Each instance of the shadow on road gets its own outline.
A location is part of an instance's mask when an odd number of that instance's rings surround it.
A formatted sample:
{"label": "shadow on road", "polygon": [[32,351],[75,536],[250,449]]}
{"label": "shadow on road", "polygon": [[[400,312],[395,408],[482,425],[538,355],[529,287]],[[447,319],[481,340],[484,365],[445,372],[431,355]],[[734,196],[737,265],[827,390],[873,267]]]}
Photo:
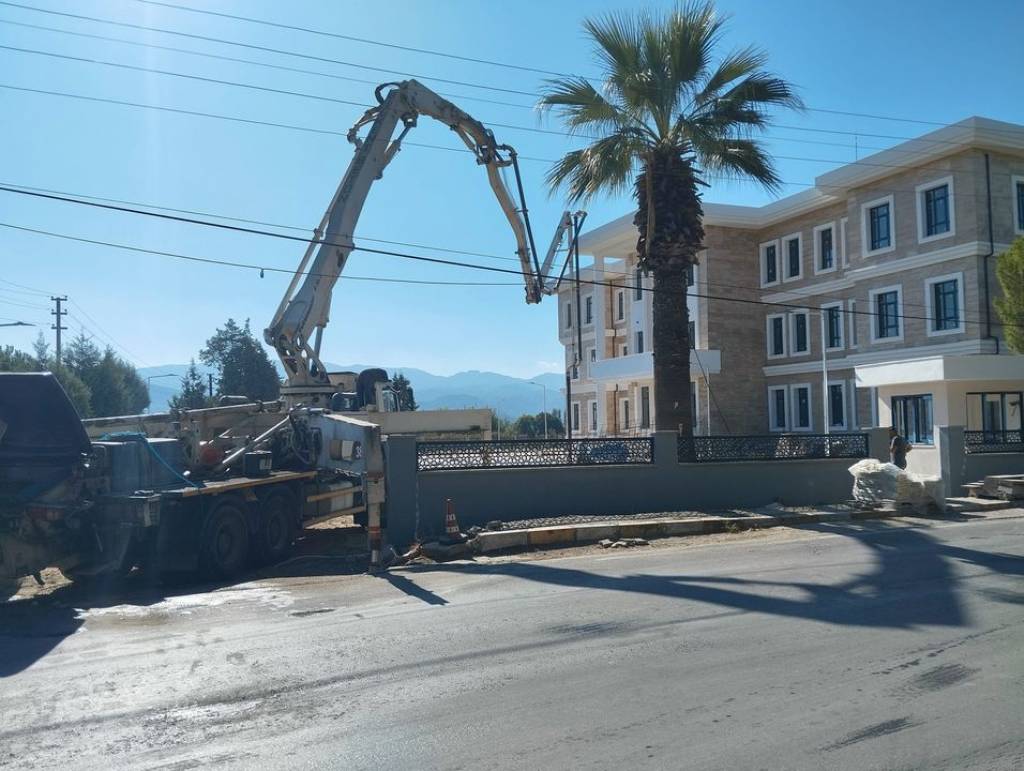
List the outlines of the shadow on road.
{"label": "shadow on road", "polygon": [[[295,548],[296,556],[279,564],[255,570],[230,581],[211,582],[187,573],[158,575],[137,571],[127,576],[106,575],[93,578],[81,578],[27,599],[10,600],[18,590],[17,584],[4,585],[0,600],[0,679],[16,674],[50,653],[64,639],[80,630],[84,623],[82,611],[119,606],[149,607],[176,597],[202,594],[262,579],[275,578],[359,574],[367,570],[366,536],[360,528],[339,527],[304,531]],[[434,604],[445,604],[443,600],[405,579],[401,590]]]}
{"label": "shadow on road", "polygon": [[636,593],[700,602],[737,610],[808,619],[843,626],[861,626],[906,629],[924,625],[965,626],[970,622],[959,596],[960,582],[954,567],[958,562],[979,566],[1001,574],[1024,575],[1024,558],[1016,555],[985,552],[944,544],[923,530],[876,523],[870,526],[820,524],[804,528],[851,538],[869,549],[872,555],[866,571],[850,579],[834,583],[825,576],[819,581],[777,581],[769,579],[697,574],[605,576],[582,570],[539,562],[454,564],[410,569],[414,572],[440,570],[476,574],[495,574],[561,586]]}

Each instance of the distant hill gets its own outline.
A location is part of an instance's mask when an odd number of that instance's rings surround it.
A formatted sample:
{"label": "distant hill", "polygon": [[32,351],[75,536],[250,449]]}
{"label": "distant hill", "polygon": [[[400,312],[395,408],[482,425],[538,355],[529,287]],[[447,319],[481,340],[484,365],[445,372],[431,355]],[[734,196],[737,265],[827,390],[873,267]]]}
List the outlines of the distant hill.
{"label": "distant hill", "polygon": [[[492,372],[471,370],[447,376],[437,375],[417,368],[383,366],[390,375],[400,371],[411,381],[420,409],[452,409],[482,407],[490,408],[503,417],[514,418],[525,413],[536,413],[542,410],[544,390],[530,381],[545,385],[548,409],[564,409],[561,389],[564,385],[564,375],[556,373],[541,373],[532,378],[524,379]],[[144,378],[156,375],[172,375],[168,377],[153,378],[150,382],[151,403],[150,412],[166,411],[169,399],[179,391],[180,378],[188,368],[188,364],[168,364],[154,367],[139,368],[139,373]],[[331,371],[360,371],[376,365],[349,364],[343,365],[325,362]],[[197,364],[205,376],[209,370]]]}

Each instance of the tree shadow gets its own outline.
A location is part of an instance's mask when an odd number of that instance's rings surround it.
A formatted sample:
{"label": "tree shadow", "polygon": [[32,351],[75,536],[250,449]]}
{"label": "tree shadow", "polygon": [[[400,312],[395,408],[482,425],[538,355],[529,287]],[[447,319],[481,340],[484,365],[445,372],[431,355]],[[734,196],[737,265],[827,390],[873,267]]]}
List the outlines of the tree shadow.
{"label": "tree shadow", "polygon": [[694,574],[605,576],[586,571],[539,562],[450,564],[409,569],[412,573],[435,570],[506,576],[560,586],[642,594],[704,603],[741,611],[806,619],[841,626],[911,629],[920,626],[966,626],[971,622],[958,594],[960,580],[955,571],[956,561],[981,566],[1000,574],[1024,575],[1024,558],[1015,555],[984,552],[943,544],[921,529],[880,525],[822,524],[802,528],[853,538],[872,551],[869,569],[850,579],[834,583],[823,581],[786,581]]}

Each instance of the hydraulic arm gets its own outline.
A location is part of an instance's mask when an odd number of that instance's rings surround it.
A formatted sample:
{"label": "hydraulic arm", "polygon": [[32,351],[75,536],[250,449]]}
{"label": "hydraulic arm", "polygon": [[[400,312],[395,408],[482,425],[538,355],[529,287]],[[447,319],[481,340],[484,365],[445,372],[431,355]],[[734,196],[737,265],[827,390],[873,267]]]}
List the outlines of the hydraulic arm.
{"label": "hydraulic arm", "polygon": [[[537,257],[515,151],[508,145],[498,144],[492,132],[475,119],[413,79],[397,83],[384,83],[375,90],[378,105],[366,111],[346,136],[357,150],[265,334],[266,343],[274,346],[288,375],[283,394],[291,400],[312,404],[323,403],[334,391],[319,355],[323,330],[329,320],[332,292],[355,245],[352,236],[372,183],[381,177],[386,166],[400,150],[401,142],[422,114],[448,125],[475,155],[477,163],[485,167],[490,184],[514,233],[528,303],[538,303],[543,295],[555,292],[562,277],[549,275],[563,240],[574,238],[581,216],[564,212],[542,265]],[[515,174],[518,204],[502,178],[502,171],[510,166]],[[364,138],[359,135],[363,126],[370,126]]]}

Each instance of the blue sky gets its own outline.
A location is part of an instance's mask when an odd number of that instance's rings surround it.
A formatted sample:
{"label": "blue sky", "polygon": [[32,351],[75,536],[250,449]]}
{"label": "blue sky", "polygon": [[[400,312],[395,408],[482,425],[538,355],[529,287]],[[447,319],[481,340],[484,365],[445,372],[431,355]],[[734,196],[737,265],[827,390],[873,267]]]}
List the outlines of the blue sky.
{"label": "blue sky", "polygon": [[[0,182],[198,210],[308,228],[317,224],[352,155],[344,137],[299,132],[0,89]],[[797,84],[809,107],[950,123],[973,114],[1024,124],[1019,84],[1024,65],[1024,4],[1011,0],[980,2],[733,2],[718,3],[721,11],[733,14],[725,45],[759,44],[770,50],[770,68]],[[493,287],[424,286],[343,280],[337,287],[323,351],[327,360],[417,367],[442,374],[474,368],[528,376],[560,367],[554,300],[528,307],[515,277],[420,264],[393,257],[356,252],[346,274],[401,279],[512,283]],[[268,322],[288,282],[286,275],[209,266],[71,242],[0,228],[0,280],[70,296],[72,334],[82,326],[140,366],[186,361],[225,318],[249,319],[258,331]],[[590,76],[597,70],[579,25],[583,16],[626,7],[624,2],[492,2],[391,0],[387,3],[209,0],[208,8],[377,40]],[[433,82],[429,76],[533,93],[543,84],[541,75],[140,4],[132,0],[23,0],[26,5],[207,35],[415,74],[484,122],[557,130],[530,110],[531,96]],[[514,256],[514,241],[480,169],[463,153],[406,146],[371,192],[356,235],[465,250],[506,258]],[[362,113],[355,107],[0,49],[0,83],[343,131]],[[161,250],[291,269],[301,257],[302,244],[0,194],[0,222]],[[0,23],[0,45],[124,63],[362,102],[372,99],[372,85],[83,38]],[[920,124],[809,112],[779,116],[769,138],[783,180],[800,184],[855,157],[854,136],[806,129],[911,137],[930,129]],[[380,82],[401,76],[71,19],[0,5],[0,19],[269,62]],[[545,162],[523,161],[527,197],[539,244],[546,244],[564,203],[544,188]],[[0,282],[0,316],[39,323],[50,338],[47,298]],[[563,136],[495,127],[496,136],[526,156],[552,160],[576,143]],[[715,182],[705,196],[710,201],[758,204],[772,199],[753,185]],[[461,146],[448,129],[424,121],[407,140],[453,148]],[[625,198],[590,202],[591,228],[628,211],[633,203]],[[0,343],[29,347],[37,331],[0,327]],[[897,143],[898,139],[858,136],[860,155]],[[480,255],[466,259],[489,265],[515,265]]]}

